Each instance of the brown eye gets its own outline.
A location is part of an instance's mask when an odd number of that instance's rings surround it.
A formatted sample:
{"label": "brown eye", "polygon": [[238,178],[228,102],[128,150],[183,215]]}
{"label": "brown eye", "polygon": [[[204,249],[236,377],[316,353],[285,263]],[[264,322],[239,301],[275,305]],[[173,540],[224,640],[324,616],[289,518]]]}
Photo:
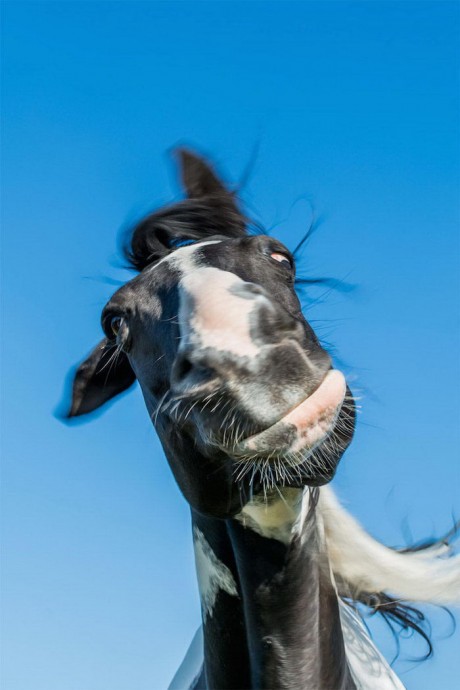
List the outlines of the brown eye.
{"label": "brown eye", "polygon": [[274,252],[270,254],[271,258],[281,264],[290,269],[292,269],[292,262],[290,258],[286,255],[279,252]]}
{"label": "brown eye", "polygon": [[123,320],[122,317],[116,316],[111,319],[110,323],[110,327],[112,332],[114,336],[117,336],[121,328]]}

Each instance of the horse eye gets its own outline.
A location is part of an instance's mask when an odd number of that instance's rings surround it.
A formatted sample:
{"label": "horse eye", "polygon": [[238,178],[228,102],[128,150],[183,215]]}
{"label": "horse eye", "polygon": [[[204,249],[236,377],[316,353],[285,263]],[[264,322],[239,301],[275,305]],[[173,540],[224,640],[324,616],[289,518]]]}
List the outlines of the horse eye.
{"label": "horse eye", "polygon": [[111,319],[110,323],[110,327],[112,332],[115,336],[117,336],[121,328],[123,320],[121,316],[116,316]]}
{"label": "horse eye", "polygon": [[279,263],[280,263],[290,269],[293,267],[291,259],[286,255],[279,252],[274,252],[270,254],[271,258]]}

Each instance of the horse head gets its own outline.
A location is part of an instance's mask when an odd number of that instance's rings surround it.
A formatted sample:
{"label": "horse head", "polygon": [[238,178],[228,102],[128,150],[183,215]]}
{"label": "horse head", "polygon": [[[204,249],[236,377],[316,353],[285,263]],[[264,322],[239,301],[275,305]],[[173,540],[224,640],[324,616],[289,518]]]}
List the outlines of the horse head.
{"label": "horse head", "polygon": [[303,315],[295,287],[295,260],[288,248],[269,235],[252,233],[235,197],[204,159],[186,150],[177,151],[186,199],[148,215],[134,228],[125,254],[139,274],[116,291],[103,310],[101,321],[105,337],[76,371],[69,417],[87,414],[98,408],[139,380],[148,411],[177,481],[187,501],[199,513],[222,518],[235,515],[253,494],[282,485],[291,487],[316,486],[330,482],[354,432],[354,401],[341,372],[333,368],[331,360]]}

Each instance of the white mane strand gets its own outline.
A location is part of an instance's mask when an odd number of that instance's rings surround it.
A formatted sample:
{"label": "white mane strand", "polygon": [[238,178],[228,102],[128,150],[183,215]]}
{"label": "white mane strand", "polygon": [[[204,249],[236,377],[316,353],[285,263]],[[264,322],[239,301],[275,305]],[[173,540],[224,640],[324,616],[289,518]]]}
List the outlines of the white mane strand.
{"label": "white mane strand", "polygon": [[443,558],[449,551],[448,547],[441,545],[413,552],[399,552],[385,546],[368,534],[361,526],[340,504],[330,488],[324,486],[320,492],[318,508],[324,524],[326,542],[332,570],[337,579],[347,583],[353,596],[361,593],[387,592],[395,597],[408,601],[446,605],[460,604],[460,555],[447,558]]}

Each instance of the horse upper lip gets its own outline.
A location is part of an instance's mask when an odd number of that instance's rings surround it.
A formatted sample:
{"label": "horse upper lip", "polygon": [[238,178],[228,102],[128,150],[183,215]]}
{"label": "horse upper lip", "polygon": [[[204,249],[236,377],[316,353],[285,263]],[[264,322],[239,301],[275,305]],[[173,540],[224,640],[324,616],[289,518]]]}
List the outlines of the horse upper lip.
{"label": "horse upper lip", "polygon": [[271,429],[281,422],[289,415],[297,409],[311,397],[320,388],[328,374],[332,369],[332,368],[328,369],[317,385],[313,388],[309,394],[282,414],[280,417],[266,427],[265,427],[254,433],[251,433],[247,436],[240,439],[239,443],[243,443],[251,438],[255,437]]}
{"label": "horse upper lip", "polygon": [[338,370],[330,369],[313,392],[292,408],[278,420],[264,429],[241,440],[236,444],[235,451],[244,453],[259,441],[263,441],[271,432],[286,426],[293,426],[300,435],[324,415],[330,414],[330,410],[336,410],[342,405],[346,390],[346,384],[343,375]]}

